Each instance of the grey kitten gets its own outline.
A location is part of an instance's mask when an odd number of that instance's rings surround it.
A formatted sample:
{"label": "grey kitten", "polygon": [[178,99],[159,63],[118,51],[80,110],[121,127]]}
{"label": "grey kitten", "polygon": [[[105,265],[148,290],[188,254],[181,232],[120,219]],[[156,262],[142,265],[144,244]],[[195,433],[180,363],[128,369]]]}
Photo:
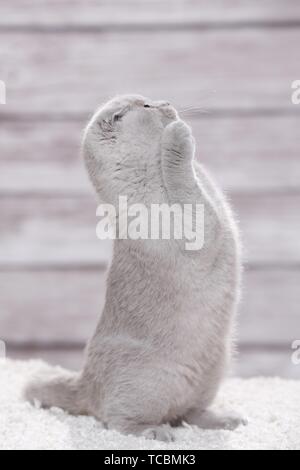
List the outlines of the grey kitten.
{"label": "grey kitten", "polygon": [[247,422],[234,413],[218,416],[208,409],[214,400],[226,371],[232,348],[233,329],[240,288],[241,270],[240,246],[237,228],[225,198],[200,165],[195,162],[195,143],[190,129],[179,117],[175,109],[166,102],[153,102],[140,96],[116,97],[100,109],[89,123],[84,136],[83,151],[88,171],[100,202],[113,204],[117,207],[119,195],[126,195],[131,203],[144,203],[147,207],[152,203],[202,203],[205,209],[204,242],[203,250],[188,252],[179,240],[116,240],[108,278],[105,307],[95,333],[88,345],[84,370],[79,374],[61,372],[51,377],[39,377],[26,388],[27,400],[39,400],[44,407],[60,407],[75,415],[85,414],[94,416],[105,424],[108,429],[168,441],[173,439],[172,426],[183,421],[210,429],[233,429]]}

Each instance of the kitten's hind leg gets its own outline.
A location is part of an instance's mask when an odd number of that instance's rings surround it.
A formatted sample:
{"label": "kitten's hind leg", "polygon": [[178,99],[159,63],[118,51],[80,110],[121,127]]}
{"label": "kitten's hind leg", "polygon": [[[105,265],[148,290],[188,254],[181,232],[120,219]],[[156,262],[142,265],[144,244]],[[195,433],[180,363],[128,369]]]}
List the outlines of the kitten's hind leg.
{"label": "kitten's hind leg", "polygon": [[246,426],[248,423],[247,419],[244,418],[237,413],[233,412],[229,412],[223,413],[218,414],[210,410],[202,412],[196,410],[191,412],[185,417],[184,421],[189,424],[198,426],[199,428],[209,430],[227,430],[232,431],[236,429],[241,426]]}

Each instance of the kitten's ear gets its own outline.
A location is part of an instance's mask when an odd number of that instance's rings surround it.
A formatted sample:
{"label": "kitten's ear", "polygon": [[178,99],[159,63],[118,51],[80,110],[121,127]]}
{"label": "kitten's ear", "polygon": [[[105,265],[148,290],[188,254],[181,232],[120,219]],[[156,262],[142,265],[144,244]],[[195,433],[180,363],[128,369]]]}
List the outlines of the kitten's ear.
{"label": "kitten's ear", "polygon": [[112,118],[113,122],[117,122],[122,120],[122,119],[125,115],[128,112],[129,108],[126,108],[120,111],[116,111],[118,112],[114,113]]}
{"label": "kitten's ear", "polygon": [[114,114],[112,118],[112,119],[114,123],[117,122],[121,121],[122,117],[123,119],[124,114],[122,112],[118,112]]}

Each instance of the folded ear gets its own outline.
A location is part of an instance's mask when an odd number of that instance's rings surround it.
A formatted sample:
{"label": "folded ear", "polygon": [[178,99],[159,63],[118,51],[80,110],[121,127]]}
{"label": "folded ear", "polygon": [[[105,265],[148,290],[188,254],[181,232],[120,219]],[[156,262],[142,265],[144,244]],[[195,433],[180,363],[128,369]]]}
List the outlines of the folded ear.
{"label": "folded ear", "polygon": [[121,120],[129,110],[129,107],[127,107],[114,113],[112,117],[113,122],[117,122]]}

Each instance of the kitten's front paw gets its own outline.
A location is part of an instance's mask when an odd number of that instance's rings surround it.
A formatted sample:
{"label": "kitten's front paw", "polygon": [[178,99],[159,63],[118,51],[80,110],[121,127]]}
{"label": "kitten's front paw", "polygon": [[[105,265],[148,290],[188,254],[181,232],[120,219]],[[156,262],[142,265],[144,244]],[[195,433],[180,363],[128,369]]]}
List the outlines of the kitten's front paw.
{"label": "kitten's front paw", "polygon": [[192,131],[190,127],[183,121],[181,120],[177,120],[168,125],[165,130],[165,137],[177,142],[184,142],[187,140],[191,140],[193,141]]}
{"label": "kitten's front paw", "polygon": [[173,122],[166,127],[164,134],[163,144],[167,155],[171,155],[169,154],[172,153],[173,157],[192,158],[194,154],[195,146],[195,142],[193,137],[191,129],[184,121],[178,120]]}

